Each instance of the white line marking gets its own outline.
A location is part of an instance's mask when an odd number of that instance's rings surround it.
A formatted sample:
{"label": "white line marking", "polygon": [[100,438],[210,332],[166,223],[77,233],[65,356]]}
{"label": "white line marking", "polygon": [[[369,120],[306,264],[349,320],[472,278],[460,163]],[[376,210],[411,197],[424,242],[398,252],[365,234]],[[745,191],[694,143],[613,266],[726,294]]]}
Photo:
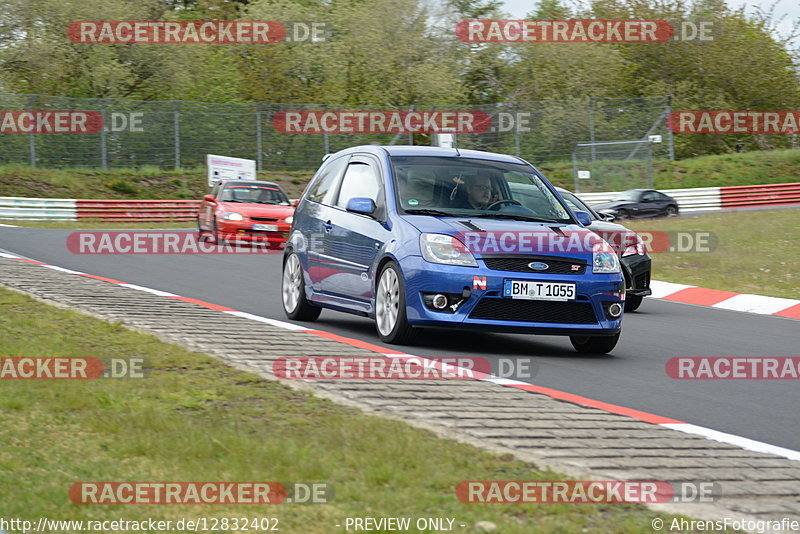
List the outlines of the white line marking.
{"label": "white line marking", "polygon": [[73,274],[80,275],[87,274],[81,272],[68,269],[52,265],[46,264],[45,264],[41,266],[48,268],[58,271],[64,272],[69,274]]}
{"label": "white line marking", "polygon": [[773,297],[750,294],[739,294],[713,305],[712,307],[731,310],[770,315],[798,304],[800,304],[800,300]]}
{"label": "white line marking", "polygon": [[695,286],[652,280],[650,286],[652,293],[651,297],[656,298],[663,298],[684,289],[695,287]]}
{"label": "white line marking", "polygon": [[690,434],[699,435],[712,440],[729,444],[748,450],[781,456],[791,460],[800,461],[800,451],[793,450],[739,436],[718,431],[704,427],[686,423],[672,423],[660,425],[671,429]]}
{"label": "white line marking", "polygon": [[18,227],[20,226],[12,225],[4,224],[0,224],[0,227]]}
{"label": "white line marking", "polygon": [[20,256],[12,255],[13,254],[0,253],[0,257],[2,257],[12,259],[20,259]]}
{"label": "white line marking", "polygon": [[509,386],[518,386],[516,385],[524,386],[531,385],[528,383],[511,379],[491,376],[487,378],[478,378],[478,380],[495,383],[495,384]]}
{"label": "white line marking", "polygon": [[269,324],[283,329],[298,331],[307,331],[312,329],[305,327],[296,325],[287,322],[281,321],[259,316],[245,312],[237,311],[223,311],[226,313],[244,318]]}
{"label": "white line marking", "polygon": [[145,287],[132,284],[125,283],[123,284],[116,284],[122,287],[124,287],[153,294],[159,296],[171,297],[175,297],[179,295],[163,291]]}

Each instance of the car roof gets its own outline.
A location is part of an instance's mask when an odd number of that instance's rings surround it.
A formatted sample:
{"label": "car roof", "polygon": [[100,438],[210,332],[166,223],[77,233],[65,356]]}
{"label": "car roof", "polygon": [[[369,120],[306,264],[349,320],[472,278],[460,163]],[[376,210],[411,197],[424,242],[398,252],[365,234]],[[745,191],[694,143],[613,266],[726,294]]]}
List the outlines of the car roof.
{"label": "car roof", "polygon": [[426,146],[394,145],[360,145],[339,151],[334,155],[342,155],[357,152],[365,152],[378,155],[383,154],[387,154],[390,156],[425,156],[456,157],[486,160],[522,164],[526,163],[522,159],[512,155],[467,149],[461,149]]}

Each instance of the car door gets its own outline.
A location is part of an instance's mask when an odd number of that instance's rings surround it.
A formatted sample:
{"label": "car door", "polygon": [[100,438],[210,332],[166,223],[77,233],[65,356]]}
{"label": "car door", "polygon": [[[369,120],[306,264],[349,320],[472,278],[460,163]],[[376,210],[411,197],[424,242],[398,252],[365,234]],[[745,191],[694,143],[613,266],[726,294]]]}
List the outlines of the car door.
{"label": "car door", "polygon": [[[328,230],[325,236],[325,259],[329,262],[330,274],[322,282],[322,288],[325,293],[360,302],[366,310],[373,293],[373,278],[375,274],[371,270],[377,255],[382,246],[390,236],[386,223],[386,210],[384,188],[384,178],[377,159],[367,155],[354,155],[349,162],[340,185],[335,206],[330,213],[330,219],[325,222]],[[345,209],[349,200],[356,197],[371,198],[377,207],[372,215],[349,212]]]}
{"label": "car door", "polygon": [[641,200],[642,199],[640,211],[640,216],[645,217],[654,217],[659,215],[661,211],[659,204],[659,196],[657,192],[653,191],[647,191],[642,194]]}
{"label": "car door", "polygon": [[[216,204],[203,199],[198,210],[198,216],[200,228],[204,230],[211,230],[211,222],[213,218],[213,214]],[[216,183],[210,190],[208,194],[212,196],[216,199],[220,189],[220,183]]]}
{"label": "car door", "polygon": [[301,263],[308,272],[308,282],[315,291],[321,290],[321,281],[330,274],[329,263],[324,256],[324,238],[326,231],[325,223],[330,220],[330,216],[338,182],[345,169],[350,156],[346,155],[331,160],[324,163],[310,184],[301,201],[294,216],[293,234],[290,238],[299,252]]}

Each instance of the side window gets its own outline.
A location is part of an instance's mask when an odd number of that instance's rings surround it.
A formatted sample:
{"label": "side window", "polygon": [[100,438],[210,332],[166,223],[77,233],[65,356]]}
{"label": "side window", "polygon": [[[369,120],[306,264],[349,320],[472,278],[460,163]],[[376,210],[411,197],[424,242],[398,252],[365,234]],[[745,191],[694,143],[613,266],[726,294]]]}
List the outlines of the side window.
{"label": "side window", "polygon": [[643,195],[642,200],[649,201],[654,201],[659,200],[659,194],[654,192],[648,192]]}
{"label": "side window", "polygon": [[321,169],[321,171],[309,188],[306,199],[319,203],[330,204],[332,199],[333,191],[332,187],[335,183],[343,168],[348,159],[347,155],[331,161]]}
{"label": "side window", "polygon": [[349,164],[344,176],[336,205],[342,208],[346,208],[347,203],[351,198],[360,197],[371,198],[379,208],[382,204],[381,193],[382,189],[379,176],[376,170],[372,165],[361,162],[354,162]]}

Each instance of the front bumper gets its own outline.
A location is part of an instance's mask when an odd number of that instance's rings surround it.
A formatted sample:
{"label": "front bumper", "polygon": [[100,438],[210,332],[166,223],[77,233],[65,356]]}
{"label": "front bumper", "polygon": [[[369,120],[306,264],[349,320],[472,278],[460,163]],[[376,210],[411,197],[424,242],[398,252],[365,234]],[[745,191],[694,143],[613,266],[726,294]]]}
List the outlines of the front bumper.
{"label": "front bumper", "polygon": [[272,244],[286,244],[291,226],[292,225],[285,223],[267,223],[276,227],[276,231],[253,230],[254,224],[260,224],[249,221],[224,221],[220,220],[217,224],[218,234],[219,238],[231,241],[250,242],[266,242]]}
{"label": "front bumper", "polygon": [[[610,320],[605,312],[610,303],[623,303],[625,287],[622,274],[571,274],[567,275],[514,272],[488,269],[480,258],[478,268],[432,264],[417,256],[408,256],[400,262],[406,284],[407,317],[410,323],[416,325],[451,327],[462,327],[495,331],[561,335],[614,335],[621,330],[622,316]],[[505,279],[576,283],[576,300],[567,302],[538,301],[504,298],[502,294]],[[425,304],[424,294],[443,293],[455,295],[468,295],[454,312],[432,310]]]}
{"label": "front bumper", "polygon": [[620,258],[625,281],[626,295],[641,296],[651,295],[650,283],[652,264],[651,258],[648,254],[640,255],[636,254]]}

